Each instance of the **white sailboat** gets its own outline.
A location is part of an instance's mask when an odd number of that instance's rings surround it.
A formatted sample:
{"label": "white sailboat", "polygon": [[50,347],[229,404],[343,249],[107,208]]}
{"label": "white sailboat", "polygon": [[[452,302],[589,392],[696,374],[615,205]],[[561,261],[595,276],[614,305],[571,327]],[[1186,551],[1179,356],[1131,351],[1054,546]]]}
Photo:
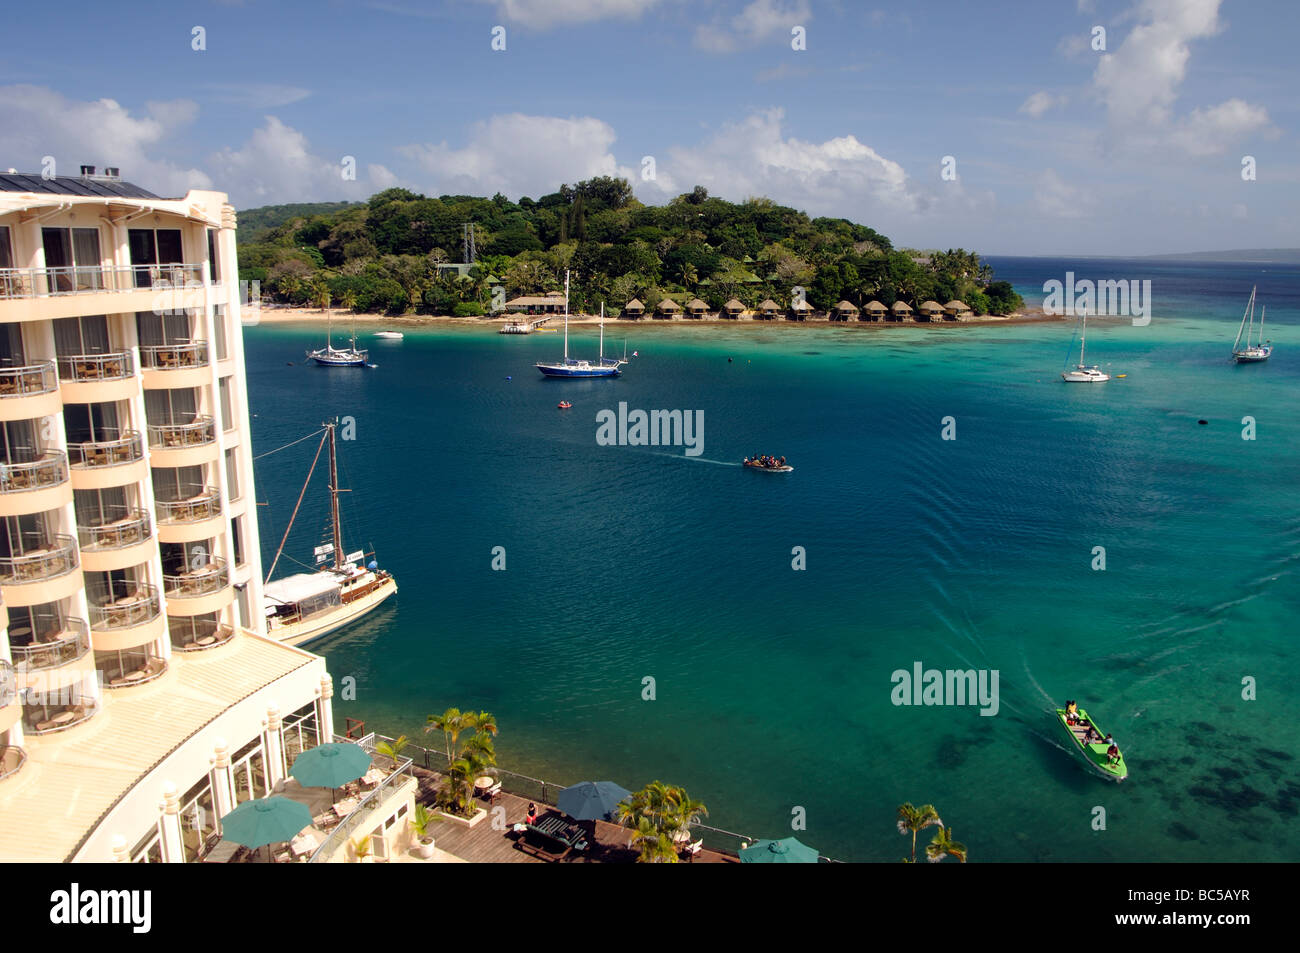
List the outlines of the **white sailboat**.
{"label": "white sailboat", "polygon": [[[1233,347],[1233,359],[1238,363],[1249,363],[1266,361],[1271,356],[1272,344],[1263,340],[1263,330],[1266,309],[1261,309],[1261,319],[1258,339],[1254,345],[1251,344],[1253,329],[1253,313],[1256,296],[1256,287],[1252,287],[1252,292]],[[1245,333],[1245,348],[1241,347],[1243,332]]]}
{"label": "white sailboat", "polygon": [[307,358],[320,366],[367,366],[368,353],[365,349],[357,350],[356,343],[355,316],[352,321],[351,346],[347,348],[334,348],[332,344],[332,313],[327,310],[327,347],[307,352]]}
{"label": "white sailboat", "polygon": [[1086,336],[1086,310],[1081,312],[1080,356],[1079,363],[1072,369],[1062,373],[1062,377],[1065,382],[1104,382],[1110,379],[1109,375],[1101,371],[1099,365],[1086,365],[1085,360]]}

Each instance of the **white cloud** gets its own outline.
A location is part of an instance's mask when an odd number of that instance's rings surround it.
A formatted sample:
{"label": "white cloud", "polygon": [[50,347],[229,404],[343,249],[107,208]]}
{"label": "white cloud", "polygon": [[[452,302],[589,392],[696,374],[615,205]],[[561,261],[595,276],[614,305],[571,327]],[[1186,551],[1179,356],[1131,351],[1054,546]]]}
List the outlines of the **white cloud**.
{"label": "white cloud", "polygon": [[1194,109],[1186,119],[1178,123],[1171,135],[1172,142],[1189,154],[1199,156],[1221,154],[1233,143],[1257,132],[1268,129],[1269,119],[1265,108],[1251,105],[1238,98],[1232,98],[1216,106]]}
{"label": "white cloud", "polygon": [[730,52],[757,45],[775,35],[790,37],[792,28],[797,25],[806,25],[812,15],[808,0],[754,0],[726,21],[718,20],[697,27],[694,39],[697,47],[716,52]]}
{"label": "white cloud", "polygon": [[[217,188],[227,190],[237,207],[295,202],[364,198],[376,190],[374,181],[361,177],[355,180],[343,179],[342,157],[326,158],[313,154],[304,135],[273,116],[266,116],[264,125],[255,131],[241,147],[234,149],[228,147],[210,157]],[[382,166],[369,165],[366,172],[378,175],[378,181],[391,181],[393,175]]]}
{"label": "white cloud", "polygon": [[41,171],[43,156],[54,156],[57,174],[75,174],[81,163],[120,167],[124,178],[159,195],[180,195],[191,188],[212,188],[210,177],[198,169],[188,169],[151,155],[177,127],[191,122],[197,114],[197,106],[188,99],[148,103],[146,116],[134,115],[111,98],[92,101],[72,100],[46,87],[27,85],[0,86],[0,155],[22,171]]}
{"label": "white cloud", "polygon": [[632,181],[639,190],[660,193],[645,200],[662,200],[699,184],[734,201],[750,196],[766,196],[815,214],[850,215],[850,210],[914,212],[925,203],[921,195],[913,189],[902,166],[849,135],[811,143],[784,135],[782,109],[771,109],[724,126],[715,136],[695,147],[671,147],[666,157],[658,157],[655,182]]}
{"label": "white cloud", "polygon": [[634,179],[634,170],[619,167],[611,150],[617,134],[609,124],[595,118],[531,116],[516,113],[496,116],[472,125],[466,146],[455,149],[445,141],[435,144],[414,144],[398,148],[400,153],[416,162],[428,180],[431,193],[475,194],[540,195],[554,191],[563,182],[573,182],[599,175],[616,175]]}
{"label": "white cloud", "polygon": [[1048,217],[1070,219],[1086,218],[1090,211],[1086,194],[1080,189],[1065,182],[1054,170],[1049,168],[1039,175],[1035,183],[1033,202],[1036,211]]}
{"label": "white cloud", "polygon": [[212,91],[214,100],[259,109],[274,109],[300,101],[310,96],[312,91],[297,86],[268,83],[212,83],[206,84],[206,88]]}
{"label": "white cloud", "polygon": [[639,17],[642,13],[660,4],[662,0],[479,0],[494,5],[503,19],[530,27],[544,29],[560,25],[584,23],[613,18],[632,19]]}
{"label": "white cloud", "polygon": [[1026,114],[1035,119],[1040,118],[1050,109],[1056,106],[1063,105],[1067,101],[1065,96],[1054,96],[1044,91],[1038,91],[1027,98],[1018,111]]}

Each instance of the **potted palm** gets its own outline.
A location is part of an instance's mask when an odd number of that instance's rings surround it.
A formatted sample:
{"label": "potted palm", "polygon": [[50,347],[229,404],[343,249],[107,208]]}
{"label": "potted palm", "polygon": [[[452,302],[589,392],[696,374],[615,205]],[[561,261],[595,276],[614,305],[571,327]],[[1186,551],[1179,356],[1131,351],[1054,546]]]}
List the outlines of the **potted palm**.
{"label": "potted palm", "polygon": [[374,863],[374,858],[371,852],[371,836],[367,836],[353,840],[352,844],[355,856],[359,863]]}
{"label": "potted palm", "polygon": [[412,815],[411,826],[417,842],[413,848],[415,853],[423,859],[431,859],[435,849],[435,840],[431,830],[433,824],[441,818],[431,812],[424,804],[417,804]]}

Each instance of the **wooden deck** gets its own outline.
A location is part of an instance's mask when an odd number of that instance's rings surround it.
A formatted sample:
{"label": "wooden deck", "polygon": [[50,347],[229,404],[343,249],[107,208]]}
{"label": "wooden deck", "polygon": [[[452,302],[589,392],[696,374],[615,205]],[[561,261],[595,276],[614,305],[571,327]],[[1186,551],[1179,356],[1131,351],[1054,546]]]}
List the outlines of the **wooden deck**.
{"label": "wooden deck", "polygon": [[[490,805],[484,801],[475,801],[489,810],[489,814],[471,828],[450,820],[443,820],[433,825],[432,831],[438,848],[466,861],[474,863],[547,863],[551,861],[528,855],[514,846],[518,836],[509,829],[502,831],[493,827],[493,810],[498,807],[505,808],[505,822],[508,828],[523,821],[530,803],[528,799],[503,792]],[[595,825],[595,836],[590,848],[583,855],[569,854],[560,863],[634,863],[639,854],[628,846],[629,834],[627,829],[609,822],[597,821],[584,824],[589,831]],[[417,769],[420,785],[419,799],[430,804],[438,775],[424,769]],[[708,848],[707,844],[694,859],[692,863],[739,863],[738,858]],[[541,815],[555,807],[534,801]]]}

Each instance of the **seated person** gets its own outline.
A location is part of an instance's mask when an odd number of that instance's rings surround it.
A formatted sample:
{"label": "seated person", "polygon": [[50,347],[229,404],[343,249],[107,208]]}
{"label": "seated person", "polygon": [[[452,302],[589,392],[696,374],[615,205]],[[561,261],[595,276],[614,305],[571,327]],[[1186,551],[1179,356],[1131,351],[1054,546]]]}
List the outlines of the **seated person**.
{"label": "seated person", "polygon": [[1113,764],[1117,763],[1120,759],[1120,752],[1117,745],[1111,743],[1107,750],[1108,763]]}

